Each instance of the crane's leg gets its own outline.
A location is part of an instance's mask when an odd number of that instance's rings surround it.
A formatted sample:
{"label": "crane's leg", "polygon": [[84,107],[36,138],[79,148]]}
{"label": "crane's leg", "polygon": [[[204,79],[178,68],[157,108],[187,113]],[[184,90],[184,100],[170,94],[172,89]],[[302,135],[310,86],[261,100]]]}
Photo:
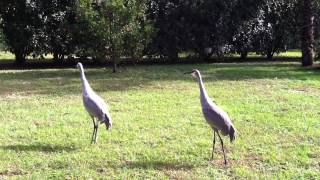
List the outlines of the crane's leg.
{"label": "crane's leg", "polygon": [[96,124],[93,116],[91,116],[93,123],[94,127],[92,137],[92,139],[91,143],[95,143],[94,139],[95,141],[96,129]]}
{"label": "crane's leg", "polygon": [[224,159],[224,163],[226,166],[227,162],[226,157],[224,149],[223,141],[218,131],[217,133],[221,143],[223,153]]}
{"label": "crane's leg", "polygon": [[216,140],[215,135],[215,130],[214,132],[213,141],[212,152],[210,160],[213,160],[213,156],[215,145]]}
{"label": "crane's leg", "polygon": [[97,143],[97,136],[99,124],[98,120],[96,123],[96,130],[94,139],[94,143]]}

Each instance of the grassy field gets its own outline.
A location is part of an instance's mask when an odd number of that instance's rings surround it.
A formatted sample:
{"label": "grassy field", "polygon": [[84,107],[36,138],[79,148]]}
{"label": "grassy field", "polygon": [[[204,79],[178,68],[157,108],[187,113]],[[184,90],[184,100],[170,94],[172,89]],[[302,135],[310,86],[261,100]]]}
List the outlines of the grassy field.
{"label": "grassy field", "polygon": [[7,51],[0,51],[0,59],[3,60],[11,60],[15,58],[13,54]]}
{"label": "grassy field", "polygon": [[[275,54],[274,57],[278,58],[285,57],[283,58],[292,57],[301,57],[301,52],[302,51],[293,49],[286,52],[282,52],[278,54]],[[15,57],[14,56],[12,53],[3,51],[0,51],[0,61],[5,62],[13,62]],[[261,55],[257,55],[256,53],[249,53],[248,57],[250,58],[254,58],[261,57]],[[53,57],[52,55],[48,55],[44,57],[47,59],[52,59]],[[182,57],[186,57],[188,55],[185,53],[183,53],[179,55]],[[231,55],[235,57],[240,57],[240,55]],[[28,57],[29,59],[33,57]]]}
{"label": "grassy field", "polygon": [[[302,69],[299,63],[249,63],[233,64],[223,64],[134,66],[121,68],[121,73],[113,74],[110,69],[98,68],[86,69],[87,77],[93,88],[109,103],[113,121],[113,129],[107,132],[104,126],[100,127],[98,134],[98,144],[91,145],[92,122],[82,106],[79,72],[75,69],[29,70],[0,70],[0,178],[33,178],[37,179],[52,178],[94,178],[127,179],[145,178],[152,179],[227,179],[231,178],[304,179],[320,179],[320,69]],[[182,73],[198,67],[203,74],[204,81],[209,94],[231,117],[239,133],[235,143],[231,144],[226,136],[224,139],[229,165],[224,167],[220,146],[217,144],[213,162],[209,162],[212,143],[212,133],[201,114],[198,85],[192,77]]]}
{"label": "grassy field", "polygon": [[[11,63],[9,62],[14,62],[15,57],[14,54],[11,53],[7,51],[0,51],[0,62]],[[48,55],[47,56],[46,54],[45,59],[51,59],[54,57],[50,54]],[[32,60],[34,59],[30,56],[27,57],[28,61]],[[37,60],[39,59],[35,60],[35,61],[39,61]]]}

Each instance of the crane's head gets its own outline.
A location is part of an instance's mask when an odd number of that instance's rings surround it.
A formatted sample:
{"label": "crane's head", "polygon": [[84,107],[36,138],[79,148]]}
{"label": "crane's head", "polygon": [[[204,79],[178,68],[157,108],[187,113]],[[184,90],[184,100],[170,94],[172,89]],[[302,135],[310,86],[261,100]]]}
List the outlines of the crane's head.
{"label": "crane's head", "polygon": [[183,73],[186,74],[190,74],[194,77],[198,78],[200,75],[200,71],[198,69],[194,69],[190,72]]}
{"label": "crane's head", "polygon": [[83,66],[81,62],[78,62],[76,66],[78,69],[83,69]]}

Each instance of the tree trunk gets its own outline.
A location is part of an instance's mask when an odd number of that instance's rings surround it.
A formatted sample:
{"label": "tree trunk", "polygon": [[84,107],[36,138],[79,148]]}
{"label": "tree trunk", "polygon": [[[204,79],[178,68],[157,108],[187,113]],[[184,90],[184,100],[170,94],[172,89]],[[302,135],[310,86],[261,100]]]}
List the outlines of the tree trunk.
{"label": "tree trunk", "polygon": [[302,42],[301,46],[302,54],[302,65],[305,66],[309,66],[313,65],[314,57],[314,18],[311,5],[312,7],[311,1],[313,0],[304,0],[303,9],[303,18],[302,37]]}
{"label": "tree trunk", "polygon": [[240,55],[240,57],[242,60],[246,60],[248,55],[248,52],[246,51],[242,51]]}
{"label": "tree trunk", "polygon": [[15,52],[15,59],[17,64],[21,64],[20,65],[25,63],[26,61],[26,59],[24,55],[22,54],[24,53],[19,52]]}
{"label": "tree trunk", "polygon": [[273,59],[273,55],[272,51],[268,51],[267,54],[267,58],[268,60],[272,60]]}
{"label": "tree trunk", "polygon": [[112,41],[111,46],[111,58],[113,62],[113,73],[116,73],[117,71],[117,61],[118,63],[117,59],[118,61],[117,51],[116,47]]}
{"label": "tree trunk", "polygon": [[178,56],[178,50],[174,48],[170,49],[168,51],[168,57],[170,62],[176,62],[177,61],[179,57]]}
{"label": "tree trunk", "polygon": [[59,59],[58,53],[54,53],[53,55],[53,59],[56,63],[57,61],[58,63]]}
{"label": "tree trunk", "polygon": [[111,53],[112,53],[111,56],[113,63],[113,73],[116,73],[117,71],[117,64],[118,60],[117,62],[118,58],[117,60],[118,57],[115,51],[116,51],[114,46],[112,44],[112,46],[111,50],[112,48]]}
{"label": "tree trunk", "polygon": [[117,64],[116,59],[113,59],[113,73],[116,73],[117,71]]}
{"label": "tree trunk", "polygon": [[60,54],[58,55],[59,61],[64,61],[64,55],[63,54]]}

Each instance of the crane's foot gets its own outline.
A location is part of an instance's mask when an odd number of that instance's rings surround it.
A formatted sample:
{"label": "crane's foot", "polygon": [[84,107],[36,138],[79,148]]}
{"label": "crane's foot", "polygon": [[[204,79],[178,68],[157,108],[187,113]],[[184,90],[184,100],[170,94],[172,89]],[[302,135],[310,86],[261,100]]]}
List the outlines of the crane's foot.
{"label": "crane's foot", "polygon": [[209,163],[212,163],[214,160],[213,156],[212,158],[211,156],[208,160]]}
{"label": "crane's foot", "polygon": [[[210,158],[208,162],[209,163],[214,164],[214,159],[212,159]],[[228,165],[227,161],[224,161],[223,165],[226,166]],[[215,162],[219,164],[219,160],[218,162]],[[221,162],[221,161],[220,160],[220,162]]]}
{"label": "crane's foot", "polygon": [[209,160],[209,162],[212,162],[214,159],[214,152],[212,150],[211,156]]}
{"label": "crane's foot", "polygon": [[228,165],[227,161],[225,159],[224,164],[225,166]]}

